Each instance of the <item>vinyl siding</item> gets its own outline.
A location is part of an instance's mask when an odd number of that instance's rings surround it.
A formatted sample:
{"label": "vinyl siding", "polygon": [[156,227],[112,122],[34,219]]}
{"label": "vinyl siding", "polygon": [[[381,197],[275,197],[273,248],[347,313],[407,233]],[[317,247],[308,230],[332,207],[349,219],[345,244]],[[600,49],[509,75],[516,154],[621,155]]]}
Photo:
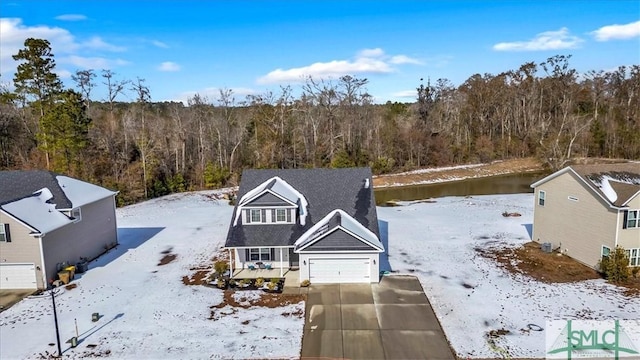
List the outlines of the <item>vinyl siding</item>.
{"label": "vinyl siding", "polygon": [[[601,257],[601,246],[605,245],[613,249],[615,245],[617,211],[610,208],[604,201],[595,195],[571,172],[566,172],[538,186],[535,190],[533,237],[534,241],[541,243],[550,242],[554,249],[560,247],[564,253],[581,262],[591,267],[596,267]],[[545,206],[539,206],[538,201],[538,195],[540,190],[546,192]],[[568,200],[569,196],[577,198],[577,201]]]}
{"label": "vinyl siding", "polygon": [[[280,248],[274,248],[274,258],[270,261],[263,261],[263,262],[272,264],[272,268],[280,268],[281,266],[285,268],[289,268],[289,248],[282,248],[282,258],[280,258]],[[235,251],[234,270],[241,268],[247,268],[248,264],[255,264],[258,260],[251,260],[246,257],[246,248],[236,248]]]}
{"label": "vinyl siding", "polygon": [[[627,249],[632,248],[640,248],[640,228],[635,228],[623,229],[623,224],[624,218],[622,210],[619,218],[618,229],[618,245],[622,247]],[[640,195],[635,198],[628,204],[628,208],[634,210],[640,210]]]}
{"label": "vinyl siding", "polygon": [[9,224],[11,238],[11,242],[0,242],[0,261],[3,263],[34,263],[36,266],[36,279],[38,284],[38,288],[44,288],[44,284],[42,274],[42,266],[40,249],[39,244],[39,239],[30,235],[31,231],[28,227],[1,212],[0,213],[0,223]]}
{"label": "vinyl siding", "polygon": [[65,261],[73,265],[80,261],[81,257],[91,259],[103,253],[107,247],[117,242],[117,229],[113,196],[81,207],[82,220],[51,232],[45,235],[42,240],[47,273],[47,279],[54,279],[56,275],[56,265]]}
{"label": "vinyl siding", "polygon": [[328,251],[354,251],[352,250],[361,251],[374,251],[374,248],[349,234],[341,229],[333,231],[305,249],[302,252]]}

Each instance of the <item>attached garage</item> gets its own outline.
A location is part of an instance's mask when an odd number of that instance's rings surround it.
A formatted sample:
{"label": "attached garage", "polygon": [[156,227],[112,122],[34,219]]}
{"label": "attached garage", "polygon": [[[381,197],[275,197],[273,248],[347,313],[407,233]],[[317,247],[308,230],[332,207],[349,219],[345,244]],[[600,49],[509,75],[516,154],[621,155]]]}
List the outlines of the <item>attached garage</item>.
{"label": "attached garage", "polygon": [[0,265],[0,289],[4,290],[7,289],[37,289],[35,264],[31,263],[4,263]]}
{"label": "attached garage", "polygon": [[310,282],[315,284],[322,283],[371,283],[371,260],[368,258],[309,258],[309,278]]}

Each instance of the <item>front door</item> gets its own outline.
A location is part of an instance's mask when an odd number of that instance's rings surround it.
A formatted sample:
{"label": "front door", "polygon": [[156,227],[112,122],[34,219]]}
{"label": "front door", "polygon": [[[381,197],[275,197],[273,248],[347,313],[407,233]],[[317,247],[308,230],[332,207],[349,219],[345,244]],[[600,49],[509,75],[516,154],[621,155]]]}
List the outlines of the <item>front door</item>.
{"label": "front door", "polygon": [[289,248],[289,257],[290,267],[299,267],[299,254],[294,252],[294,250],[293,248]]}

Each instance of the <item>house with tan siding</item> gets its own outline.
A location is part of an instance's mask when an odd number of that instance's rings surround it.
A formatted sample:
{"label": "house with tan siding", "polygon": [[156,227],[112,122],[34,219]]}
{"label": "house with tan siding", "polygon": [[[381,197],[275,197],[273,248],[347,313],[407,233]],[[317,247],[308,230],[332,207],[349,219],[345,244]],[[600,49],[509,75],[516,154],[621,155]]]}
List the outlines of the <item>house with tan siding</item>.
{"label": "house with tan siding", "polygon": [[115,212],[115,197],[117,193],[95,185],[49,171],[0,171],[0,289],[45,289],[52,280],[56,280],[59,268],[64,264],[74,265],[93,259],[117,244],[117,230]]}
{"label": "house with tan siding", "polygon": [[640,266],[640,162],[630,162],[618,164],[573,165],[558,171],[531,185],[535,192],[533,231],[533,240],[540,243],[550,243],[553,249],[571,257],[588,266],[596,268],[600,260],[618,246],[624,248],[630,260],[630,266]]}

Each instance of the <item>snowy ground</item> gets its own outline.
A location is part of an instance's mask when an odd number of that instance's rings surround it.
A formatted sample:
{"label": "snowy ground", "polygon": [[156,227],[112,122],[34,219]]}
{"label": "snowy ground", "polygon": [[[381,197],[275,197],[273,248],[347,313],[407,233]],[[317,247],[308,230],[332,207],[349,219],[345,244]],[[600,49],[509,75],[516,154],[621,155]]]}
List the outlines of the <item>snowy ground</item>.
{"label": "snowy ground", "polygon": [[[212,307],[223,302],[220,290],[202,286],[185,286],[181,278],[194,273],[189,269],[206,264],[223,243],[233,209],[224,201],[213,200],[207,192],[174,195],[119,209],[120,246],[90,265],[90,271],[74,282],[79,286],[71,290],[61,289],[56,297],[64,355],[68,358],[80,358],[92,355],[108,355],[116,359],[163,358],[290,358],[299,357],[304,320],[292,313],[305,313],[303,303],[273,309],[254,306],[247,309],[227,305],[212,312]],[[625,298],[618,289],[599,280],[570,284],[548,285],[520,276],[514,276],[497,267],[493,260],[478,256],[474,248],[515,246],[529,241],[533,202],[533,194],[483,196],[438,198],[432,203],[407,202],[401,207],[378,208],[379,219],[388,224],[390,265],[393,270],[418,276],[452,345],[460,357],[501,358],[506,352],[513,357],[544,357],[545,331],[528,331],[528,323],[545,327],[545,319],[640,319],[640,298]],[[0,359],[38,358],[40,354],[55,353],[55,336],[50,297],[30,297],[0,314]],[[255,291],[233,298],[245,306],[259,295]],[[75,335],[75,318],[81,343],[73,350],[65,341]],[[164,252],[178,255],[175,260],[163,266],[157,266]],[[509,330],[507,334],[488,341],[486,335],[490,330]],[[502,217],[504,211],[522,213],[521,217]],[[97,322],[91,322],[91,315],[97,311],[103,317]],[[632,335],[640,342],[640,326]]]}
{"label": "snowy ground", "polygon": [[[378,208],[378,219],[388,222],[389,236],[389,261],[393,270],[418,276],[451,344],[461,358],[487,358],[509,356],[514,357],[541,358],[545,356],[545,331],[530,331],[527,325],[534,324],[544,327],[546,319],[640,319],[640,298],[626,298],[619,289],[599,279],[568,284],[544,284],[523,276],[515,276],[497,267],[493,260],[479,256],[474,248],[498,248],[518,245],[530,241],[530,232],[533,215],[533,194],[475,196],[471,198],[451,197],[434,199],[435,203],[400,203],[406,206]],[[488,341],[486,334],[492,330],[509,330],[507,334]],[[522,213],[521,217],[502,217],[504,211]],[[631,329],[636,342],[640,344],[640,328]]]}
{"label": "snowy ground", "polygon": [[[275,308],[255,306],[248,308],[226,306],[216,310],[212,320],[212,306],[220,304],[223,298],[221,290],[202,286],[187,286],[182,283],[182,277],[192,275],[191,268],[210,264],[211,257],[223,245],[233,208],[224,201],[217,201],[208,196],[213,192],[179,194],[149,201],[117,210],[120,241],[121,245],[90,265],[90,270],[75,281],[77,288],[69,290],[60,288],[56,300],[63,354],[65,358],[81,358],[101,355],[119,359],[206,358],[298,358],[300,351],[304,319],[290,314],[304,312],[304,303]],[[55,332],[50,296],[35,296],[26,299],[0,314],[0,359],[38,358],[55,353]],[[75,348],[64,342],[76,335],[75,319],[81,343]],[[159,260],[168,253],[177,255],[176,260],[158,267]],[[91,322],[92,312],[102,315],[98,322]],[[257,293],[247,294],[247,301],[256,299]]]}

